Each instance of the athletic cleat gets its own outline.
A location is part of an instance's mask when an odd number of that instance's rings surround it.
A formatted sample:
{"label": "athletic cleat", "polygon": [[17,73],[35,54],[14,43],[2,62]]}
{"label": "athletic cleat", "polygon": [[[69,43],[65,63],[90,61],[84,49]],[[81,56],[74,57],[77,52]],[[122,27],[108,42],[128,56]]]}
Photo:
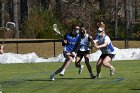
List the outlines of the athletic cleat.
{"label": "athletic cleat", "polygon": [[58,75],[63,76],[65,75],[61,73]]}
{"label": "athletic cleat", "polygon": [[50,78],[53,82],[55,80],[54,76],[56,75],[52,74],[51,73]]}
{"label": "athletic cleat", "polygon": [[82,66],[80,67],[78,73],[81,74],[84,67],[84,65],[80,65]]}
{"label": "athletic cleat", "polygon": [[64,71],[61,71],[59,75],[62,76],[64,76],[64,72],[66,71],[62,70]]}
{"label": "athletic cleat", "polygon": [[90,73],[90,77],[93,79],[94,79],[96,78],[97,77],[92,74],[94,73]]}
{"label": "athletic cleat", "polygon": [[100,74],[96,76],[97,79],[101,79],[101,75]]}
{"label": "athletic cleat", "polygon": [[111,68],[110,71],[110,76],[113,76],[115,72],[115,68]]}

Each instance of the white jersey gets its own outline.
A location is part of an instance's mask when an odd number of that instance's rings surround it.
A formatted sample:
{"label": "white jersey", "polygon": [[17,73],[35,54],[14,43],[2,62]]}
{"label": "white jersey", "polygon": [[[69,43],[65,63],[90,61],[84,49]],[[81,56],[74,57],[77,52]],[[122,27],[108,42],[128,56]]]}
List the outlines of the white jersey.
{"label": "white jersey", "polygon": [[80,51],[86,51],[90,50],[89,45],[89,35],[87,33],[86,36],[83,38],[81,38],[80,47]]}
{"label": "white jersey", "polygon": [[95,39],[98,40],[99,45],[101,45],[105,43],[103,42],[107,42],[107,46],[102,48],[100,48],[100,49],[103,55],[104,54],[115,54],[114,48],[110,39],[106,34],[104,37],[105,38],[99,38],[99,36]]}

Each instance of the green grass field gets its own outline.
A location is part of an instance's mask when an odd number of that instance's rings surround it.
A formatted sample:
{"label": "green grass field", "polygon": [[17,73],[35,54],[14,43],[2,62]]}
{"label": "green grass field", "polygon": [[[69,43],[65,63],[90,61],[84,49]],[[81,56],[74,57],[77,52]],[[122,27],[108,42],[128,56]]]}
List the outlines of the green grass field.
{"label": "green grass field", "polygon": [[[0,64],[0,83],[2,91],[2,93],[140,93],[140,61],[136,60],[138,61],[113,61],[112,63],[115,67],[116,68],[116,72],[114,76],[109,76],[109,69],[103,67],[102,70],[102,78],[100,79],[90,79],[86,67],[84,69],[81,75],[78,74],[78,69],[74,67],[74,63],[72,63],[65,73],[65,76],[61,76],[57,75],[55,81],[50,81],[49,76],[52,72],[62,65],[62,63],[36,63],[16,64]],[[92,67],[93,69],[94,74],[95,72],[95,62],[91,62]],[[84,64],[83,61],[82,64]]]}

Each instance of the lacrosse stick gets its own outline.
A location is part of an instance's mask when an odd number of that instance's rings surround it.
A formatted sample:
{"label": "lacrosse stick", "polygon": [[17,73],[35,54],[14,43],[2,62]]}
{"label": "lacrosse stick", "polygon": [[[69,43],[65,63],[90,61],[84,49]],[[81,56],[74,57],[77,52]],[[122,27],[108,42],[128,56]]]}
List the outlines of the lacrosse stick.
{"label": "lacrosse stick", "polygon": [[2,44],[3,46],[8,32],[14,30],[15,24],[16,23],[11,22],[7,22],[6,25],[5,29],[6,27],[5,31],[6,30]]}
{"label": "lacrosse stick", "polygon": [[2,45],[0,47],[0,54],[3,54],[4,50],[3,51],[4,45],[4,43],[7,36],[8,32],[14,30],[15,25],[16,24],[12,22],[8,22],[7,21],[6,26],[4,30],[4,34],[5,32],[4,38],[2,42]]}
{"label": "lacrosse stick", "polygon": [[61,33],[57,27],[57,24],[53,24],[53,30],[62,38],[63,37]]}

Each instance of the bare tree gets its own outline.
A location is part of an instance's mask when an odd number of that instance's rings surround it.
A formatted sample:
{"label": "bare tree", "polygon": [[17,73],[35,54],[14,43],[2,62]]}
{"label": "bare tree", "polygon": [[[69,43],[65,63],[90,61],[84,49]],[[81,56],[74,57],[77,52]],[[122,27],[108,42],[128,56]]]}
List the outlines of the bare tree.
{"label": "bare tree", "polygon": [[5,5],[4,1],[6,0],[0,0],[1,8],[1,25],[4,29],[5,24],[4,19],[5,11],[4,13],[5,9]]}
{"label": "bare tree", "polygon": [[49,11],[56,9],[55,8],[56,2],[54,1],[56,0],[50,0],[49,9],[48,7]]}
{"label": "bare tree", "polygon": [[50,0],[41,0],[41,5],[43,8],[45,10],[49,8]]}
{"label": "bare tree", "polygon": [[115,38],[118,38],[118,0],[115,0]]}
{"label": "bare tree", "polygon": [[61,16],[61,0],[56,0],[56,13],[59,15],[57,16]]}
{"label": "bare tree", "polygon": [[20,0],[20,12],[21,18],[21,22],[25,22],[23,21],[27,18],[28,14],[28,11],[27,0]]}
{"label": "bare tree", "polygon": [[13,5],[14,13],[13,11],[14,15],[14,18],[13,18],[16,25],[15,29],[16,31],[15,36],[13,37],[18,38],[19,38],[19,33],[18,20],[18,0],[13,0]]}
{"label": "bare tree", "polygon": [[104,14],[107,9],[107,0],[99,0],[100,11],[101,10]]}

